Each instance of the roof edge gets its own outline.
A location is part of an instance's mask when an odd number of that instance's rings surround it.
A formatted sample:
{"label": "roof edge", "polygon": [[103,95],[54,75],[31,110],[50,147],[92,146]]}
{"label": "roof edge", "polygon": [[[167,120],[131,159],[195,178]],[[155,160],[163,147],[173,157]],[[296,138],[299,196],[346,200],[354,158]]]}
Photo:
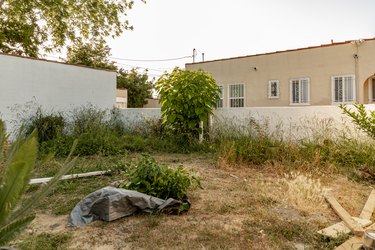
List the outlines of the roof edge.
{"label": "roof edge", "polygon": [[[210,60],[202,62],[188,63],[184,64],[187,65],[193,65],[206,63],[222,61],[238,59],[241,59],[251,57],[261,56],[266,55],[270,55],[282,53],[292,52],[296,51],[312,49],[319,48],[334,46],[346,44],[350,43],[357,40],[346,40],[348,41],[341,42],[337,42],[326,44],[321,44],[321,45],[305,47],[293,49],[278,51],[264,53],[249,55],[234,57],[225,58],[219,59]],[[371,41],[375,40],[375,38],[367,38],[365,39],[361,39],[359,40],[367,41]]]}

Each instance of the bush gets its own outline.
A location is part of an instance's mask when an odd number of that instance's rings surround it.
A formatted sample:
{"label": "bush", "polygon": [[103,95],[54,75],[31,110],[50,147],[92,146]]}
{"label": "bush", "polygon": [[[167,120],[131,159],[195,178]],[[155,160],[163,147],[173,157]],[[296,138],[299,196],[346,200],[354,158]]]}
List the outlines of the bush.
{"label": "bush", "polygon": [[184,169],[183,166],[179,166],[177,169],[173,169],[165,165],[158,164],[152,157],[145,155],[131,171],[126,176],[128,180],[118,186],[121,188],[138,191],[140,192],[163,199],[173,198],[178,200],[182,200],[184,199],[189,188],[193,188],[200,187],[200,180],[190,172]]}
{"label": "bush", "polygon": [[79,136],[90,131],[94,132],[102,130],[107,127],[106,120],[106,111],[99,109],[92,105],[87,105],[73,110],[70,116],[69,132],[74,136]]}
{"label": "bush", "polygon": [[25,129],[26,136],[30,135],[36,128],[38,131],[38,141],[39,143],[55,139],[61,134],[65,125],[65,120],[61,113],[53,114],[47,114],[43,113],[42,109],[39,107],[34,115],[29,118],[29,123],[25,124],[26,128]]}

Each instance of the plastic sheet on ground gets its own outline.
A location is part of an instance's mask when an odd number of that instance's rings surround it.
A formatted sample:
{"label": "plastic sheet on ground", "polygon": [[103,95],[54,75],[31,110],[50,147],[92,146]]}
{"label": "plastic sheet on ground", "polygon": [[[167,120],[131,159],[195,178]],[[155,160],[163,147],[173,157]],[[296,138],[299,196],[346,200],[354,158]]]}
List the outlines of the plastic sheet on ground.
{"label": "plastic sheet on ground", "polygon": [[70,226],[81,226],[92,222],[96,220],[112,221],[122,217],[131,215],[141,211],[146,213],[165,212],[172,214],[177,214],[179,210],[181,203],[180,201],[170,198],[166,200],[144,194],[133,190],[129,190],[108,186],[90,194],[80,201],[73,209],[70,214],[68,224]]}

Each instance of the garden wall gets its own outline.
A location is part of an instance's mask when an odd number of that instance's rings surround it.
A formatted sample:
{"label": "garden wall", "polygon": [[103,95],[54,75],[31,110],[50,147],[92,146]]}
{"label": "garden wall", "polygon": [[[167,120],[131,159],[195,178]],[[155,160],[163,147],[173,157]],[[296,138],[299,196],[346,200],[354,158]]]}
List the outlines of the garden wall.
{"label": "garden wall", "polygon": [[[8,129],[12,130],[10,121],[14,120],[17,112],[22,112],[26,104],[31,102],[41,106],[44,110],[65,111],[91,103],[101,109],[109,109],[114,106],[116,98],[116,73],[111,71],[101,70],[49,61],[16,56],[6,55],[0,53],[0,112],[1,118],[7,122]],[[19,106],[18,110],[14,108]]]}
{"label": "garden wall", "polygon": [[[249,128],[252,118],[260,125],[262,129],[272,135],[286,139],[298,140],[304,138],[320,138],[343,135],[355,137],[364,135],[354,127],[349,117],[343,115],[341,109],[337,106],[315,106],[281,107],[262,107],[240,108],[224,108],[215,110],[212,122],[213,131],[225,127],[230,129],[234,127],[245,130]],[[129,124],[134,122],[140,124],[144,119],[149,120],[158,119],[161,117],[159,108],[152,109],[128,109],[120,110],[124,120]],[[375,103],[366,105],[367,110],[375,110]]]}

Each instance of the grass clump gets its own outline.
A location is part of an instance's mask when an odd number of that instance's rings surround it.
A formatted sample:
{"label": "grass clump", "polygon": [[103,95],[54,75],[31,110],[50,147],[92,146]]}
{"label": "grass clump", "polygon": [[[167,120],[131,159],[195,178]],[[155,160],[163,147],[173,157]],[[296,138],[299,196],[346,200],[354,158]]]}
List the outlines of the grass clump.
{"label": "grass clump", "polygon": [[134,168],[126,175],[127,179],[124,183],[120,184],[119,187],[127,189],[134,190],[163,199],[173,198],[181,201],[186,199],[186,192],[191,188],[200,187],[200,179],[193,174],[193,173],[186,170],[181,165],[175,169],[158,163],[151,156],[144,155]]}
{"label": "grass clump", "polygon": [[285,197],[286,201],[290,204],[301,210],[306,211],[314,211],[317,207],[321,207],[325,204],[324,201],[324,197],[327,191],[321,184],[319,179],[314,179],[311,175],[298,173],[299,172],[291,172],[290,174],[286,174],[285,177],[280,181],[287,186],[287,191]]}
{"label": "grass clump", "polygon": [[68,249],[68,245],[71,240],[72,236],[71,234],[58,234],[42,233],[34,237],[29,237],[17,244],[18,249],[29,250],[44,250],[57,249],[59,250]]}

